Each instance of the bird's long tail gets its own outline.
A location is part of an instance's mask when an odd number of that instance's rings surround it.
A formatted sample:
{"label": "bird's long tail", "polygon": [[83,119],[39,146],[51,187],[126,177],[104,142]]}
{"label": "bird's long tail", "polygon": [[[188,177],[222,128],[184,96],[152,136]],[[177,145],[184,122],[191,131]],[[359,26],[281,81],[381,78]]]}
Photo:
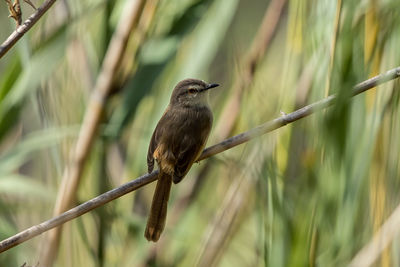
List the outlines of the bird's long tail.
{"label": "bird's long tail", "polygon": [[172,182],[172,177],[164,172],[160,172],[152,202],[151,208],[146,227],[144,237],[149,241],[157,242],[160,236],[164,229],[166,219],[167,211],[167,206],[171,188]]}

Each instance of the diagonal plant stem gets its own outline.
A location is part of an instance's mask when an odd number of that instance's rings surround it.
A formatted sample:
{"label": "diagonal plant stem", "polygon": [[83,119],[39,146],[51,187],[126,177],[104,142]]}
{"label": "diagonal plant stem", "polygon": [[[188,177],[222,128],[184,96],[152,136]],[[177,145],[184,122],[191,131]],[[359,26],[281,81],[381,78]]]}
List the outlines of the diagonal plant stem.
{"label": "diagonal plant stem", "polygon": [[[119,21],[117,28],[112,37],[93,91],[90,98],[76,145],[70,160],[67,166],[64,170],[63,176],[59,192],[54,209],[54,215],[57,216],[72,206],[82,175],[85,163],[90,151],[107,102],[108,97],[114,85],[116,75],[120,67],[120,63],[124,56],[129,38],[136,28],[145,0],[139,0],[137,1],[128,1],[125,5],[124,11]],[[42,249],[41,262],[44,266],[52,266],[57,254],[61,232],[61,228],[57,228],[48,233],[47,239]]]}
{"label": "diagonal plant stem", "polygon": [[[228,171],[232,173],[234,172],[240,174],[235,177],[227,190],[223,200],[213,220],[208,225],[203,236],[204,240],[197,258],[195,266],[199,267],[218,266],[221,259],[221,256],[229,243],[236,235],[238,228],[240,228],[246,216],[243,216],[245,203],[248,203],[248,196],[251,195],[251,190],[254,186],[256,179],[253,175],[260,170],[254,171],[260,167],[265,158],[264,154],[260,156],[259,152],[264,149],[259,146],[254,146],[248,153],[243,167],[235,169],[234,167]],[[257,166],[254,168],[250,166]]]}
{"label": "diagonal plant stem", "polygon": [[216,133],[219,138],[227,138],[233,129],[240,111],[241,101],[244,93],[251,85],[253,83],[257,68],[260,62],[264,57],[277,30],[281,18],[281,14],[283,11],[286,4],[286,0],[272,0],[270,3],[264,15],[260,28],[259,28],[252,44],[249,52],[244,59],[244,64],[242,72],[242,75],[237,75],[232,88],[233,92],[227,102],[218,121],[219,122],[216,126]]}
{"label": "diagonal plant stem", "polygon": [[[0,58],[2,58],[15,44],[27,31],[31,29],[34,24],[39,20],[56,1],[57,0],[47,0],[43,2],[43,3],[32,15],[28,17],[22,25],[17,25],[17,27],[15,31],[0,45]],[[11,1],[5,0],[9,3]]]}
{"label": "diagonal plant stem", "polygon": [[[36,236],[84,214],[92,210],[124,195],[156,180],[158,171],[156,171],[150,174],[146,174],[121,186],[100,195],[84,203],[40,224],[31,227],[15,235],[0,242],[0,253]],[[299,109],[291,113],[282,116],[250,130],[227,139],[204,150],[198,161],[202,160],[249,141],[254,138],[262,135],[317,112],[334,104],[337,98],[336,94],[328,97]],[[400,77],[400,66],[358,84],[353,89],[352,96],[355,96],[375,87],[375,86]]]}
{"label": "diagonal plant stem", "polygon": [[[308,116],[319,110],[323,109],[332,105],[338,96],[332,95],[328,97],[299,109],[293,112],[280,117],[259,126],[251,130],[227,139],[216,145],[210,147],[205,150],[200,157],[199,160],[212,156],[228,149],[246,142],[253,138],[274,130],[286,125],[287,124]],[[400,66],[383,74],[374,77],[358,84],[354,88],[351,95],[354,96],[364,92],[382,83],[400,77]]]}
{"label": "diagonal plant stem", "polygon": [[349,265],[351,267],[357,267],[364,266],[362,267],[372,266],[381,254],[390,243],[396,238],[397,238],[400,232],[400,205],[396,207],[396,208],[387,220],[383,224],[378,230],[374,236],[356,255],[352,260]]}
{"label": "diagonal plant stem", "polygon": [[[264,59],[280,23],[286,17],[283,15],[287,2],[286,0],[271,0],[268,5],[259,28],[254,38],[249,51],[244,57],[241,75],[236,75],[230,96],[224,108],[218,121],[214,135],[220,140],[225,139],[231,135],[239,117],[243,95],[250,90],[256,78],[257,70],[262,60]],[[229,196],[229,193],[226,194],[224,203],[230,203],[233,205],[222,205],[219,213],[216,217],[215,222],[210,223],[208,227],[210,233],[202,246],[196,266],[216,266],[220,258],[216,255],[220,255],[231,236],[234,221],[241,223],[236,218],[243,206],[242,195],[245,194],[246,190],[250,190],[250,186],[246,183],[238,189],[236,184],[232,183],[226,192],[238,192],[233,196]],[[210,169],[211,161],[208,161],[201,169],[195,181],[191,191],[191,198],[185,202],[187,206],[194,197],[199,186],[205,181],[204,177]],[[181,207],[180,211],[183,211],[185,205],[178,205]]]}

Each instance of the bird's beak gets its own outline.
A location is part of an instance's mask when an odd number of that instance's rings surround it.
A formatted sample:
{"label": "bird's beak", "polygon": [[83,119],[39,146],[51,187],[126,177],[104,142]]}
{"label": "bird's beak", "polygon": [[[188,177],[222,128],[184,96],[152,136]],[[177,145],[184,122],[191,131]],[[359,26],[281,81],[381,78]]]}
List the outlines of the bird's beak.
{"label": "bird's beak", "polygon": [[220,86],[218,85],[220,84],[213,83],[211,84],[209,84],[206,88],[206,89],[210,89],[216,87]]}
{"label": "bird's beak", "polygon": [[205,91],[210,89],[213,88],[220,86],[218,85],[220,84],[213,83],[212,84],[208,84],[203,90],[200,91]]}

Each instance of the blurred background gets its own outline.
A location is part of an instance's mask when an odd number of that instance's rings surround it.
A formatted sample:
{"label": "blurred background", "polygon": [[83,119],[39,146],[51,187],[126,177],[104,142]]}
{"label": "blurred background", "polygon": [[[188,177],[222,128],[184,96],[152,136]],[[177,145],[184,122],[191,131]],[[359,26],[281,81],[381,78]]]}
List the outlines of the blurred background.
{"label": "blurred background", "polygon": [[[369,240],[400,202],[400,132],[399,81],[388,82],[367,93],[348,99],[353,85],[400,65],[400,7],[397,0],[251,0],[137,0],[139,6],[136,21],[104,101],[104,111],[96,125],[97,131],[84,158],[84,165],[74,197],[74,206],[146,173],[146,154],[151,135],[168,102],[173,87],[184,78],[197,78],[222,85],[210,95],[215,122],[207,145],[213,144],[334,93],[339,95],[338,105],[196,164],[182,182],[172,188],[166,228],[158,244],[147,242],[143,235],[154,188],[153,183],[65,224],[59,245],[55,247],[55,266],[345,266]],[[129,12],[130,0],[59,0],[33,28],[0,61],[0,238],[4,239],[26,228],[51,218],[67,166],[72,159],[79,133],[90,122],[82,119],[90,114],[101,68],[107,68],[105,58],[113,35],[120,24],[125,24],[123,13]],[[41,265],[48,242],[44,234],[0,254],[0,266]],[[400,239],[396,238],[376,262],[376,266],[400,266]],[[15,22],[8,17],[7,5],[4,0],[0,5],[0,39],[4,41],[15,28]],[[35,11],[30,6],[21,1],[24,20]],[[33,0],[37,7],[43,1]]]}

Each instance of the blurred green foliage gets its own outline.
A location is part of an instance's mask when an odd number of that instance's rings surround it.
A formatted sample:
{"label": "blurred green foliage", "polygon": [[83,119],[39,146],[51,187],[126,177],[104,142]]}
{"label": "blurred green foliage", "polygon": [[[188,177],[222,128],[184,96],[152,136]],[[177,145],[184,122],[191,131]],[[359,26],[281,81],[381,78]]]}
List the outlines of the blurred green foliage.
{"label": "blurred green foliage", "polygon": [[[56,266],[280,266],[343,266],[348,264],[400,202],[400,134],[399,81],[389,82],[368,93],[349,99],[353,85],[379,73],[400,65],[400,8],[396,0],[301,1],[291,0],[286,4],[270,44],[257,65],[250,85],[241,95],[232,135],[249,129],[278,116],[334,93],[339,94],[339,102],[333,107],[262,137],[213,157],[193,168],[183,182],[173,187],[166,229],[159,243],[148,243],[142,235],[154,187],[148,186],[66,224]],[[110,1],[58,1],[32,30],[0,60],[0,237],[4,239],[23,229],[50,218],[64,167],[73,148],[87,103],[110,40],[125,4],[124,0]],[[246,59],[267,9],[273,1],[217,0],[159,0],[156,6],[155,14],[135,53],[124,59],[131,63],[111,96],[78,193],[80,203],[146,172],[146,153],[152,131],[166,106],[173,87],[180,79],[192,77],[222,84],[211,96],[216,124],[225,125],[219,118],[236,89],[234,85],[244,79]],[[38,237],[0,254],[0,266],[40,265],[39,257],[44,238]],[[400,240],[396,237],[394,243],[382,254],[376,266],[399,266],[398,248]],[[14,30],[13,22],[7,18],[6,3],[0,3],[0,37],[4,38]],[[220,141],[214,127],[208,144]],[[33,11],[23,6],[24,18]]]}

